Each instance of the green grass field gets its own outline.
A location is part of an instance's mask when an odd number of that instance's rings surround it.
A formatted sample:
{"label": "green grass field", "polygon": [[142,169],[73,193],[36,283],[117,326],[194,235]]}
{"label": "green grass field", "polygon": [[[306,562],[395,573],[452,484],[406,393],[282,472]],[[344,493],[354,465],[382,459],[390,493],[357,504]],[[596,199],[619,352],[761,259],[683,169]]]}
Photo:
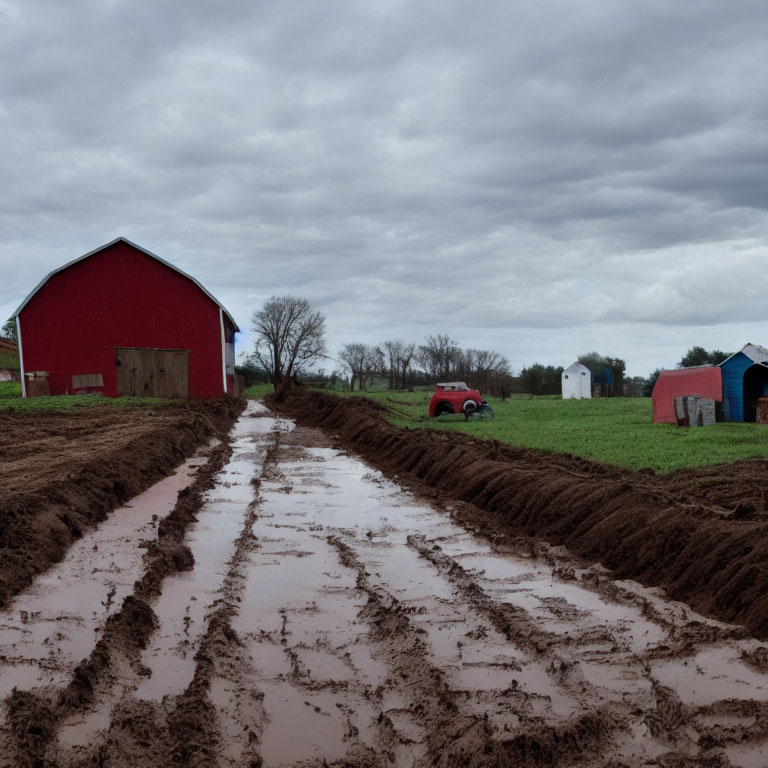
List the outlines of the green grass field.
{"label": "green grass field", "polygon": [[244,391],[243,396],[248,399],[261,399],[264,395],[273,391],[273,388],[271,384],[262,384],[253,386],[246,387]]}
{"label": "green grass field", "polygon": [[[589,459],[635,469],[650,468],[659,473],[756,457],[768,458],[768,426],[739,423],[720,423],[713,427],[688,429],[665,424],[652,424],[651,398],[617,398],[582,400],[563,400],[559,397],[534,397],[517,395],[503,403],[497,398],[487,398],[497,417],[491,421],[464,421],[463,416],[448,416],[430,420],[427,413],[431,392],[399,392],[377,391],[362,394],[377,400],[391,410],[390,421],[400,427],[448,429],[515,445],[530,447],[557,453],[569,453]],[[352,394],[336,392],[344,396]]]}
{"label": "green grass field", "polygon": [[179,401],[157,398],[136,398],[132,397],[106,398],[99,395],[70,395],[42,397],[23,399],[21,395],[21,384],[17,382],[0,382],[0,411],[64,410],[101,405],[119,408],[129,406],[150,406],[165,405]]}

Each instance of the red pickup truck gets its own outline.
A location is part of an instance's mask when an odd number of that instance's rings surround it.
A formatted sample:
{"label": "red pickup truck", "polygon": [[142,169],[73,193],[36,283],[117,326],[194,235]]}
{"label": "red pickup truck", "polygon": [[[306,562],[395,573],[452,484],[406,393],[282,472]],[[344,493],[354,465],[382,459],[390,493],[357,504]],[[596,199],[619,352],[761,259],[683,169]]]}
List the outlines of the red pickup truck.
{"label": "red pickup truck", "polygon": [[431,418],[446,414],[458,414],[462,413],[469,419],[483,406],[484,402],[478,390],[471,389],[463,382],[446,382],[437,384],[429,405],[429,417]]}

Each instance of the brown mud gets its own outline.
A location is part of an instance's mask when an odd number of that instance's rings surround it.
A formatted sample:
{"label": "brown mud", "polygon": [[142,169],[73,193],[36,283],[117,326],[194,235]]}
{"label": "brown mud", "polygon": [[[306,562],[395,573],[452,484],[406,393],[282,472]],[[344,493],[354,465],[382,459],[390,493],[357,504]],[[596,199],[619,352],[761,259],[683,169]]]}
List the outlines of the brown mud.
{"label": "brown mud", "polygon": [[116,408],[106,405],[59,412],[46,411],[8,412],[0,413],[0,607],[54,563],[59,562],[72,543],[116,508],[169,474],[211,436],[225,434],[242,408],[242,402],[227,397],[208,401],[187,401],[156,408]]}
{"label": "brown mud", "polygon": [[[230,453],[226,443],[211,447],[205,461],[199,467],[191,484],[179,491],[175,507],[158,523],[156,539],[142,543],[144,571],[118,609],[107,617],[91,653],[77,665],[64,685],[44,687],[35,691],[23,691],[15,688],[6,700],[6,737],[0,744],[0,756],[11,762],[0,761],[0,765],[29,766],[45,766],[51,764],[46,756],[55,742],[55,733],[67,720],[98,703],[105,690],[133,676],[139,677],[146,672],[140,662],[140,654],[158,623],[150,603],[159,593],[162,582],[169,574],[190,569],[192,562],[191,555],[184,542],[184,537],[203,501],[205,491],[210,488]],[[201,439],[221,430],[207,417],[203,425],[189,424],[198,430]],[[227,403],[227,412],[235,414],[241,405]],[[172,421],[167,425],[172,436],[179,424]],[[222,422],[231,421],[231,416],[224,416]],[[93,559],[99,563],[98,553]],[[156,443],[161,436],[154,435]]]}
{"label": "brown mud", "polygon": [[[524,766],[528,768],[625,768],[644,767],[751,768],[764,765],[768,741],[768,650],[743,628],[708,619],[656,589],[650,589],[535,538],[517,535],[500,517],[422,485],[432,499],[407,491],[316,428],[299,427],[250,402],[223,445],[209,445],[193,459],[187,486],[174,498],[175,486],[155,486],[147,491],[160,514],[135,533],[108,530],[113,517],[87,532],[59,564],[16,597],[0,617],[0,674],[14,675],[15,687],[5,692],[0,713],[0,768],[146,768],[165,765],[260,768]],[[92,616],[74,576],[82,552],[89,552],[102,597]],[[32,660],[42,672],[27,673]]]}
{"label": "brown mud", "polygon": [[634,471],[586,461],[570,455],[549,454],[441,431],[399,429],[384,421],[385,407],[365,398],[340,398],[306,390],[279,404],[279,411],[296,419],[300,424],[320,427],[390,476],[438,499],[465,502],[486,514],[467,521],[482,528],[493,525],[499,535],[525,535],[540,538],[610,568],[617,578],[631,578],[647,585],[662,587],[673,599],[685,601],[702,614],[746,626],[757,638],[768,638],[768,461],[758,459],[658,476],[649,471]]}

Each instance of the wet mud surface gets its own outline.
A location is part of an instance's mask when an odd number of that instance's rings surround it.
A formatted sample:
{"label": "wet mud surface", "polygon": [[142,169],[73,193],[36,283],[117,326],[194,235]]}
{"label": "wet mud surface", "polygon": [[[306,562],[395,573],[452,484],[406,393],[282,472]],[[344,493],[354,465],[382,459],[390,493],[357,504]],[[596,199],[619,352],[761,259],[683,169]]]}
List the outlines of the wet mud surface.
{"label": "wet mud surface", "polygon": [[745,625],[754,636],[768,638],[768,461],[757,459],[658,476],[649,471],[634,471],[586,461],[569,455],[548,454],[443,431],[398,429],[385,421],[383,406],[365,398],[339,398],[308,390],[279,405],[281,411],[305,425],[319,427],[382,471],[413,489],[444,502],[464,502],[470,505],[464,523],[496,536],[525,535],[568,547],[571,552],[610,568],[616,576],[664,588],[669,595],[716,619]]}
{"label": "wet mud surface", "polygon": [[61,560],[70,546],[108,514],[167,475],[213,436],[225,434],[242,408],[242,403],[229,397],[207,401],[182,401],[158,408],[135,408],[106,405],[60,411],[3,412],[0,416],[0,608],[44,570]]}
{"label": "wet mud surface", "polygon": [[[505,527],[479,524],[488,514],[461,501],[416,495],[347,451],[343,443],[249,403],[224,444],[212,445],[149,493],[158,518],[137,512],[131,530],[106,522],[86,533],[61,563],[13,599],[0,618],[0,672],[15,675],[0,717],[0,766],[602,766],[763,766],[768,749],[768,649],[741,627],[705,618],[658,589],[643,586],[534,538],[514,535]],[[86,587],[80,585],[84,552],[91,552],[94,572]]]}

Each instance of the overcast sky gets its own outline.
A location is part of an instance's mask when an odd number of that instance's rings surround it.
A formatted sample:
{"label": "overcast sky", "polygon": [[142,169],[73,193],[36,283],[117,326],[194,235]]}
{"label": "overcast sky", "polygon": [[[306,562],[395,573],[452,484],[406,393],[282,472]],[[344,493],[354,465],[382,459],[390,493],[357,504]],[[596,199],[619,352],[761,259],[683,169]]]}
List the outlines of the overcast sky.
{"label": "overcast sky", "polygon": [[533,362],[566,365],[591,350],[626,359],[631,376],[674,365],[692,344],[733,351],[748,341],[768,345],[768,9],[763,0],[642,0],[506,0],[459,2],[452,0],[234,0],[169,2],[0,0],[0,313],[6,318],[49,270],[123,235],[197,277],[231,311],[243,330],[239,349],[249,348],[250,315],[273,293],[305,296],[327,316],[329,352],[350,341],[379,342],[392,337],[421,343],[427,334],[447,333],[460,344],[503,352],[515,371]]}

